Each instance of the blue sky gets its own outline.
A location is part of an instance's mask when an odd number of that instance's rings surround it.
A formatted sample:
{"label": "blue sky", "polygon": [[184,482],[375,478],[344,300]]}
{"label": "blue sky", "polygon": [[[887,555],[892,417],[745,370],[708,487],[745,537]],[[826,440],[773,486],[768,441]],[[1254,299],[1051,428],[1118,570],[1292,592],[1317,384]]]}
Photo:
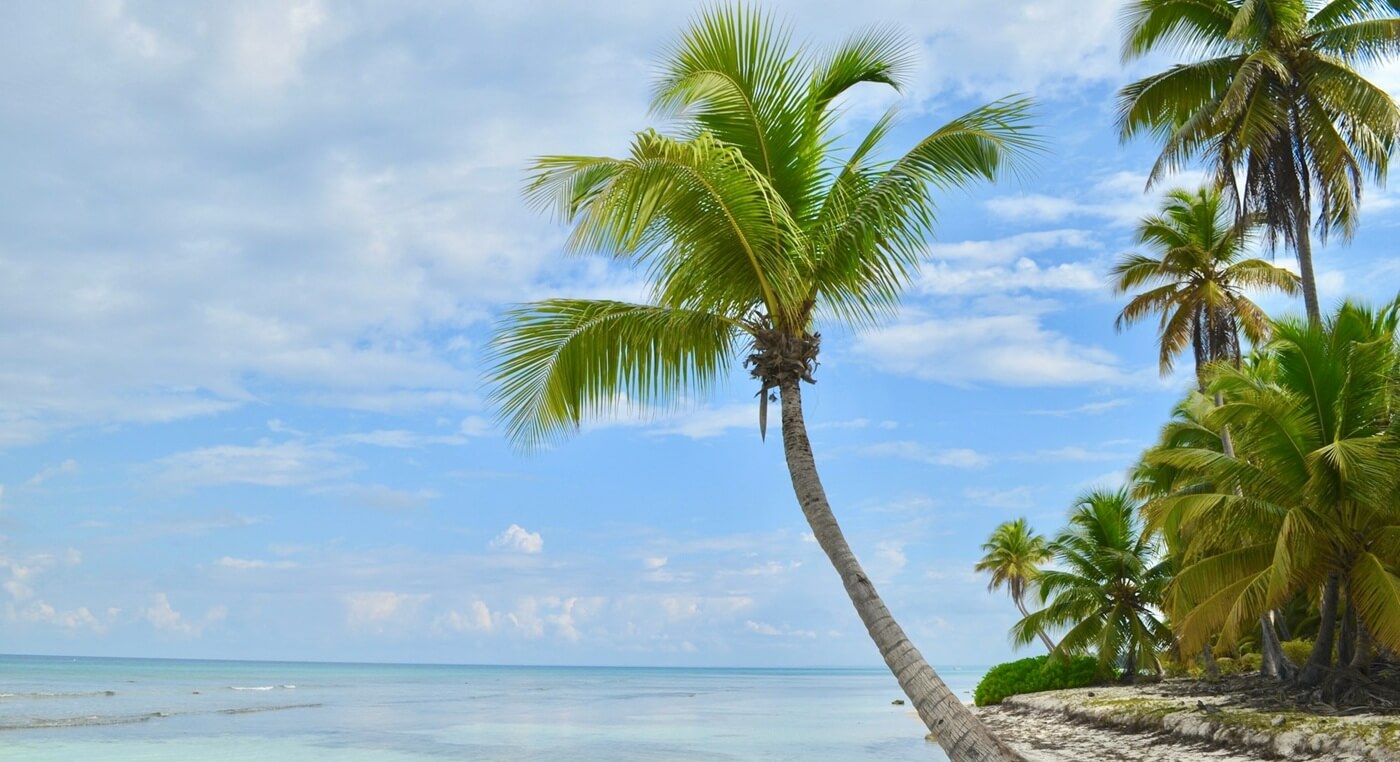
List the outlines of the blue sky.
{"label": "blue sky", "polygon": [[[518,192],[528,158],[541,153],[619,153],[643,126],[652,62],[697,7],[688,1],[624,4],[266,1],[208,4],[110,1],[12,4],[0,44],[0,358],[0,652],[248,658],[661,665],[868,665],[879,660],[795,507],[777,441],[758,441],[752,386],[738,373],[716,397],[670,415],[597,422],[555,449],[523,457],[498,434],[480,377],[491,320],[505,304],[556,295],[632,298],[643,292],[637,274],[559,253],[565,231],[525,209]],[[1115,482],[1159,426],[1187,380],[1157,377],[1150,326],[1115,335],[1104,272],[1155,198],[1141,191],[1154,146],[1118,143],[1112,125],[1115,88],[1168,60],[1120,64],[1116,1],[770,2],[803,39],[829,43],[869,22],[896,23],[919,41],[923,59],[904,103],[903,145],[977,104],[1016,91],[1036,96],[1049,152],[1024,181],[941,198],[939,236],[896,321],[860,335],[825,326],[824,358],[806,406],[820,469],[850,540],[906,629],[935,664],[988,664],[1007,657],[1015,609],[971,571],[980,543],[996,523],[1024,514],[1043,532],[1056,529],[1076,492]],[[1323,299],[1392,297],[1399,288],[1397,196],[1371,188],[1356,241],[1318,249]],[[853,131],[895,97],[872,89],[846,103]],[[1400,69],[1373,74],[1394,94]],[[1300,308],[1270,297],[1271,311]]]}

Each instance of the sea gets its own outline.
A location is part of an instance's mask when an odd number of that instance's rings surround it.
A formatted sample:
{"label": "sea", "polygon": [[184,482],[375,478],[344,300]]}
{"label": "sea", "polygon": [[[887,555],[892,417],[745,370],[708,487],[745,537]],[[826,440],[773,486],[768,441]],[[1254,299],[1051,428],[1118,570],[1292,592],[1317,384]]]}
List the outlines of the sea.
{"label": "sea", "polygon": [[[803,762],[946,760],[909,707],[891,703],[902,695],[890,673],[882,669],[730,669],[412,665],[15,656],[0,656],[0,760],[310,760],[422,762],[428,760],[539,761],[799,760]],[[953,667],[938,670],[951,689],[967,702],[985,667]]]}

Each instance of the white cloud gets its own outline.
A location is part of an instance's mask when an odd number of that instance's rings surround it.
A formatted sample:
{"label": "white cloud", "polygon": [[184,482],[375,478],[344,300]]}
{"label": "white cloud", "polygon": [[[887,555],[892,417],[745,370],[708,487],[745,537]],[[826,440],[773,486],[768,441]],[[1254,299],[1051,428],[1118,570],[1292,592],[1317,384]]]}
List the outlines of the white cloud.
{"label": "white cloud", "polygon": [[866,333],[858,342],[856,351],[881,370],[956,385],[987,383],[1009,386],[1126,385],[1131,379],[1119,366],[1118,358],[1106,349],[1078,344],[1062,334],[1044,328],[1035,314],[1011,314],[973,317],[914,319]]}
{"label": "white cloud", "polygon": [[491,633],[494,629],[494,618],[488,606],[480,600],[472,601],[467,611],[448,610],[439,620],[440,626],[451,631],[461,633]]}
{"label": "white cloud", "polygon": [[1031,507],[1034,503],[1032,491],[1026,485],[1010,488],[966,488],[963,493],[965,498],[973,504],[994,508],[1012,510],[1021,510]]}
{"label": "white cloud", "polygon": [[342,599],[346,607],[346,622],[353,629],[382,629],[399,618],[412,615],[430,596],[426,594],[414,594],[389,591],[367,591],[345,594]]}
{"label": "white cloud", "polygon": [[224,620],[227,614],[226,608],[222,606],[215,606],[208,609],[202,619],[193,621],[174,609],[166,593],[160,592],[151,595],[149,605],[140,611],[141,616],[157,630],[188,637],[198,636],[208,627]]}
{"label": "white cloud", "polygon": [[27,622],[52,625],[69,630],[87,629],[100,634],[106,630],[106,625],[101,621],[86,607],[65,611],[56,610],[52,605],[43,601],[37,601],[19,611],[15,614],[19,620]]}
{"label": "white cloud", "polygon": [[[734,429],[748,430],[757,435],[758,425],[758,402],[746,404],[734,404],[717,407],[703,407],[697,410],[673,414],[660,421],[651,433],[660,436],[674,435],[695,439],[711,438],[723,435]],[[768,410],[770,430],[775,427],[780,415],[780,405],[771,402]]]}
{"label": "white cloud", "polygon": [[68,459],[57,465],[46,467],[29,478],[24,484],[32,487],[41,485],[45,482],[55,477],[77,474],[79,470],[79,466],[76,460]]}
{"label": "white cloud", "polygon": [[393,430],[380,430],[339,435],[328,440],[332,444],[355,444],[397,449],[417,449],[432,445],[461,445],[466,443],[466,436],[448,435],[433,435],[399,429]]}
{"label": "white cloud", "polygon": [[317,0],[302,0],[298,2],[274,2],[266,1],[242,5],[234,13],[228,52],[231,82],[240,89],[253,92],[275,92],[300,79],[302,62],[308,51],[313,35],[326,21],[325,8]]}
{"label": "white cloud", "polygon": [[506,530],[491,541],[489,547],[493,549],[514,551],[529,554],[537,554],[542,552],[543,542],[541,535],[536,532],[530,532],[516,524],[511,524]]}
{"label": "white cloud", "polygon": [[1091,232],[1078,229],[1060,229],[1022,233],[998,239],[931,243],[928,247],[928,258],[935,260],[950,260],[984,265],[1007,264],[1033,254],[1056,249],[1098,249],[1102,247]]}
{"label": "white cloud", "polygon": [[896,540],[879,541],[875,547],[875,551],[870,564],[872,577],[882,580],[890,580],[906,567],[908,559],[904,551],[905,542]]}
{"label": "white cloud", "polygon": [[805,638],[809,639],[817,637],[815,632],[811,630],[794,629],[785,624],[781,629],[765,622],[750,620],[745,620],[744,629],[748,632],[768,637],[784,637]]}
{"label": "white cloud", "polygon": [[873,457],[891,457],[939,466],[965,469],[982,467],[991,461],[987,456],[975,450],[967,448],[955,448],[931,449],[919,443],[908,440],[903,440],[865,445],[857,449],[861,454]]}
{"label": "white cloud", "polygon": [[335,452],[294,440],[280,443],[264,441],[252,446],[220,445],[196,449],[168,456],[157,462],[158,477],[162,482],[182,488],[203,487],[227,484],[248,484],[277,487],[306,485],[348,475],[354,468],[353,463]]}
{"label": "white cloud", "polygon": [[1086,403],[1075,407],[1064,409],[1047,409],[1026,411],[1029,415],[1060,417],[1071,417],[1083,415],[1098,415],[1129,405],[1132,401],[1122,398]]}
{"label": "white cloud", "polygon": [[1174,188],[1181,187],[1193,188],[1201,185],[1205,179],[1205,172],[1189,169],[1162,179],[1149,192],[1146,188],[1148,175],[1139,172],[1119,171],[1104,176],[1073,197],[1055,196],[1042,193],[1025,193],[991,198],[985,204],[996,217],[1018,222],[1060,223],[1072,219],[1098,219],[1120,227],[1133,227],[1145,216],[1158,210],[1162,194]]}
{"label": "white cloud", "polygon": [[257,559],[247,559],[225,556],[216,561],[215,565],[222,568],[242,571],[267,569],[282,570],[295,568],[299,565],[294,561],[285,560],[272,561]]}
{"label": "white cloud", "polygon": [[381,511],[400,512],[416,510],[441,496],[437,491],[425,488],[414,490],[397,489],[382,485],[344,484],[310,488],[308,494],[328,495],[340,498],[351,504]]}
{"label": "white cloud", "polygon": [[921,273],[918,288],[920,293],[937,296],[985,294],[999,292],[1038,291],[1102,291],[1106,289],[1104,278],[1094,267],[1082,262],[1072,262],[1042,267],[1029,258],[1021,258],[1009,267],[962,268],[939,262],[925,267]]}

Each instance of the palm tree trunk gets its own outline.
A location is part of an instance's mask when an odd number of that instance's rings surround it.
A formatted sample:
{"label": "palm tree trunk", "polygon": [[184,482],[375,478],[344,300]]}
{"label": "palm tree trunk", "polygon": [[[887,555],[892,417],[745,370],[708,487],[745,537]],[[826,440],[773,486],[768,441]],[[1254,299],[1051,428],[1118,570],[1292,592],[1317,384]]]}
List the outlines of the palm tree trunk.
{"label": "palm tree trunk", "polygon": [[[1038,630],[1037,634],[1049,652],[1053,653],[1055,649],[1055,645],[1046,635],[1043,631]],[[1013,596],[1013,599],[1018,609],[1024,618],[1029,616],[1029,613],[1026,609],[1020,596]]]}
{"label": "palm tree trunk", "polygon": [[1374,656],[1373,651],[1373,641],[1364,623],[1360,623],[1357,630],[1356,645],[1353,656],[1349,664],[1350,668],[1364,675],[1368,673]]}
{"label": "palm tree trunk", "polygon": [[1308,661],[1300,675],[1299,682],[1308,687],[1318,685],[1331,667],[1334,644],[1339,594],[1339,582],[1337,574],[1331,574],[1328,578],[1323,590],[1320,611],[1318,635]]}
{"label": "palm tree trunk", "polygon": [[1308,215],[1300,214],[1298,220],[1295,241],[1296,253],[1299,265],[1306,312],[1310,325],[1321,326],[1321,318],[1317,287],[1313,265]]}
{"label": "palm tree trunk", "polygon": [[1023,760],[1020,756],[989,732],[976,716],[946,686],[910,641],[884,604],[847,543],[828,502],[816,468],[802,412],[800,381],[794,377],[780,382],[781,414],[785,454],[797,499],[818,543],[835,568],[858,614],[885,661],[932,735],[953,762],[980,762],[996,760]]}
{"label": "palm tree trunk", "polygon": [[1372,647],[1370,634],[1364,623],[1358,620],[1355,607],[1355,592],[1349,581],[1346,586],[1347,610],[1344,623],[1348,625],[1343,628],[1343,642],[1348,646],[1345,658],[1339,652],[1339,664],[1345,664],[1352,670],[1364,674],[1368,671],[1372,657]]}
{"label": "palm tree trunk", "polygon": [[1218,664],[1214,657],[1211,644],[1207,643],[1202,649],[1202,660],[1204,672],[1209,678],[1214,679],[1220,677],[1220,672]]}
{"label": "palm tree trunk", "polygon": [[1291,681],[1297,675],[1297,669],[1283,652],[1277,631],[1274,624],[1274,612],[1270,611],[1260,618],[1262,655],[1262,663],[1261,672],[1266,676],[1282,681]]}

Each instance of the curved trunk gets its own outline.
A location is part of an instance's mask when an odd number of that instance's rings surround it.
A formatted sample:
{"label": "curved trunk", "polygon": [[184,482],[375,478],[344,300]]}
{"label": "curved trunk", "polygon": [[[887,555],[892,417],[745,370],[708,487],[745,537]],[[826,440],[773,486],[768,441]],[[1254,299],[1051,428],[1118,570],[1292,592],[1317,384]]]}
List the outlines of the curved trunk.
{"label": "curved trunk", "polygon": [[1308,217],[1305,213],[1300,216],[1294,238],[1295,247],[1299,266],[1306,311],[1309,323],[1314,326],[1320,326],[1322,321],[1313,264]]}
{"label": "curved trunk", "polygon": [[888,666],[934,738],[954,762],[1023,759],[989,732],[976,716],[947,687],[925,660],[895,621],[856,559],[832,513],[817,471],[803,417],[799,379],[789,378],[780,382],[782,430],[786,460],[797,499],[818,543],[835,568],[859,616]]}
{"label": "curved trunk", "polygon": [[[1037,631],[1037,634],[1049,652],[1053,653],[1055,649],[1055,644],[1047,637],[1043,631]],[[1018,609],[1024,618],[1030,616],[1024,605],[1021,596],[1013,596],[1013,599]]]}

